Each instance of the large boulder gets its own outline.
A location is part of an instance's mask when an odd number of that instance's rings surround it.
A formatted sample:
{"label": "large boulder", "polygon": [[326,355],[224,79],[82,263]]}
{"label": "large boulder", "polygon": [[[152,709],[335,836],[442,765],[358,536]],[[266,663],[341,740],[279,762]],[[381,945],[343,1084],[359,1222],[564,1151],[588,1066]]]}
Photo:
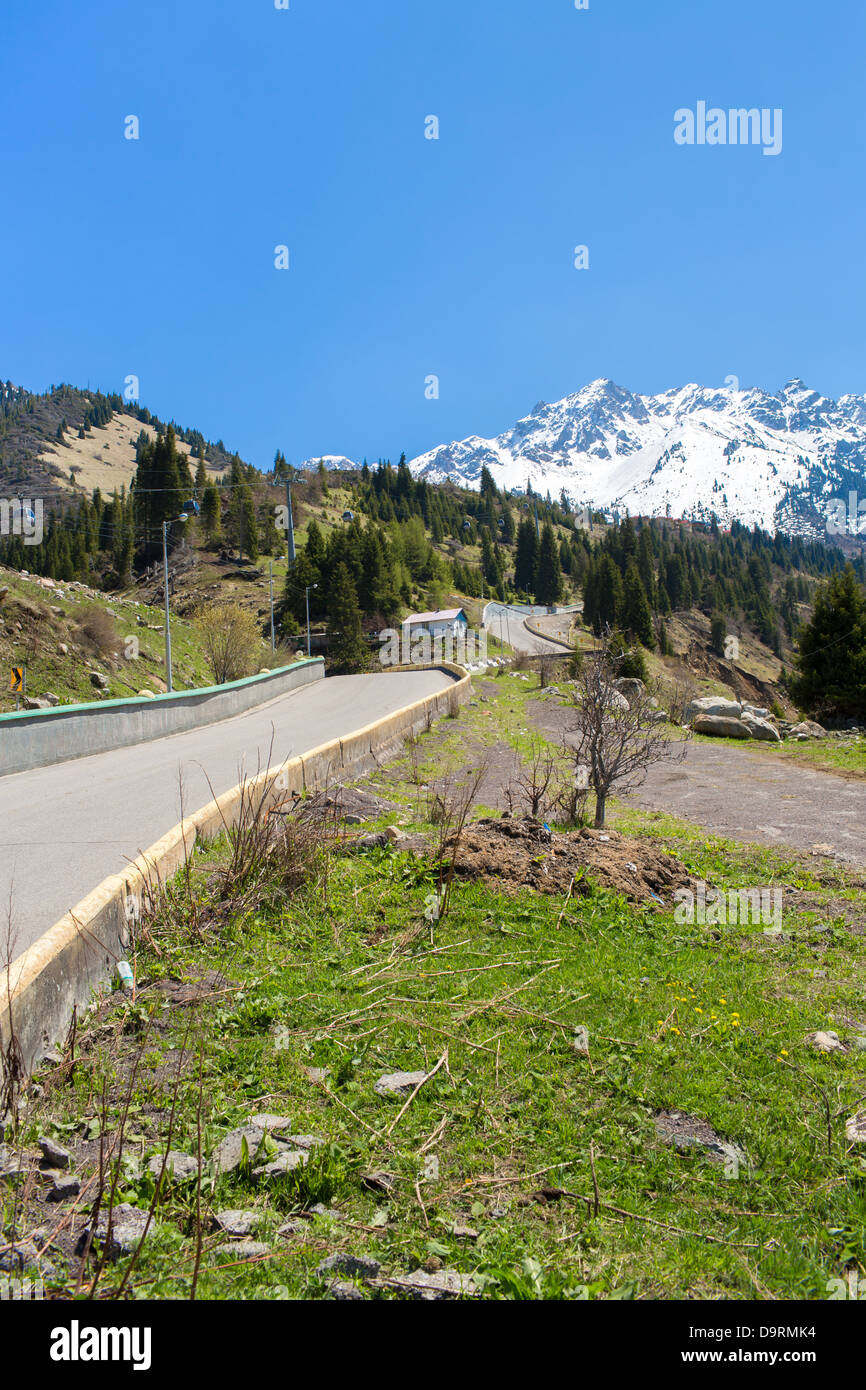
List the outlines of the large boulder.
{"label": "large boulder", "polygon": [[827,731],[818,723],[808,719],[800,722],[792,727],[790,732],[792,737],[806,737],[822,739],[827,737]]}
{"label": "large boulder", "polygon": [[694,722],[701,715],[716,716],[732,719],[739,719],[742,712],[742,707],[740,703],[725,697],[715,696],[708,696],[692,700],[686,708],[684,716],[684,723],[689,724]]}
{"label": "large boulder", "polygon": [[614,682],[614,689],[624,697],[630,706],[634,700],[638,700],[644,695],[646,687],[643,681],[638,678],[620,678]]}
{"label": "large boulder", "polygon": [[781,737],[777,729],[767,720],[744,712],[742,720],[746,725],[752,738],[765,741],[781,742]]}
{"label": "large boulder", "polygon": [[693,729],[695,733],[703,734],[708,736],[741,739],[751,739],[750,727],[738,718],[707,714],[700,714],[694,720]]}
{"label": "large boulder", "polygon": [[626,711],[630,709],[629,701],[625,695],[614,689],[609,694],[607,701],[607,708],[615,710]]}

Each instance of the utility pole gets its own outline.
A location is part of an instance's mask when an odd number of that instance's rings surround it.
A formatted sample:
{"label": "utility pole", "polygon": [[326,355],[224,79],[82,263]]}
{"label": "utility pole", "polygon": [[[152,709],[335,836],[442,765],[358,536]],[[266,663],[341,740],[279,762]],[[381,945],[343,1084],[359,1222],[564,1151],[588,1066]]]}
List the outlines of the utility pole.
{"label": "utility pole", "polygon": [[307,657],[310,658],[311,654],[310,619],[309,602],[309,594],[312,589],[316,589],[318,585],[314,584],[305,588],[306,614],[307,638]]}
{"label": "utility pole", "polygon": [[274,612],[273,575],[273,561],[269,561],[269,586],[270,608],[270,624],[271,646],[272,653],[275,652],[275,635]]}
{"label": "utility pole", "polygon": [[165,631],[165,660],[167,689],[168,693],[173,693],[170,621],[169,579],[168,560],[167,535],[168,522],[164,520],[162,524],[163,540],[164,584],[164,599],[165,615],[164,619]]}
{"label": "utility pole", "polygon": [[287,478],[286,485],[287,513],[287,538],[288,560],[289,565],[293,564],[296,558],[293,519],[293,515],[291,489],[291,484]]}
{"label": "utility pole", "polygon": [[164,586],[165,622],[165,657],[167,692],[172,694],[173,688],[171,644],[168,551],[167,541],[168,527],[175,521],[187,521],[187,513],[182,513],[171,521],[163,519],[162,526]]}

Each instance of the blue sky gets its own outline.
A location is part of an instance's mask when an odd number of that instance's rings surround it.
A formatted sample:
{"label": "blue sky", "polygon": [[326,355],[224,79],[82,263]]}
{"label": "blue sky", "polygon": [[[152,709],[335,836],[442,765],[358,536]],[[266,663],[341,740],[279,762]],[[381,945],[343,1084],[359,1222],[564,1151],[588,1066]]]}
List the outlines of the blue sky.
{"label": "blue sky", "polygon": [[[325,452],[371,458],[419,453],[442,441],[503,430],[542,399],[555,400],[600,375],[649,393],[691,381],[721,386],[729,375],[772,391],[795,375],[829,395],[866,390],[862,57],[866,30],[863,0],[591,0],[585,12],[562,0],[295,0],[282,12],[269,0],[5,1],[0,57],[3,210],[0,219],[0,376],[37,390],[62,380],[121,391],[127,374],[139,376],[142,402],[269,467],[277,446],[294,462]],[[776,158],[753,146],[681,147],[673,143],[674,112],[703,100],[710,106],[783,108],[783,149]],[[140,140],[124,140],[124,117],[140,118]],[[277,244],[290,247],[290,270],[273,268]],[[575,245],[589,246],[589,270],[573,268]],[[424,139],[426,116],[440,118],[440,140]],[[425,399],[425,378],[439,376],[440,399]]]}

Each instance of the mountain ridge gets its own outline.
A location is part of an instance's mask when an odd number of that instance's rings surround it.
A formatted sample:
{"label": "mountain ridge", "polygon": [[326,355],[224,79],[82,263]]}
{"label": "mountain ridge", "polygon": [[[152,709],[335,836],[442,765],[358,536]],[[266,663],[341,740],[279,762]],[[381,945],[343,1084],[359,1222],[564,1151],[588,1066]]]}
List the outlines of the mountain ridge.
{"label": "mountain ridge", "polygon": [[705,521],[714,515],[723,526],[733,520],[791,534],[817,536],[826,533],[832,499],[847,499],[852,490],[866,496],[866,396],[848,393],[833,401],[794,377],[773,395],[758,388],[706,388],[695,382],[654,395],[634,393],[603,376],[554,403],[540,402],[509,429],[491,439],[476,435],[437,446],[409,462],[412,473],[433,482],[450,480],[477,488],[485,466],[501,489],[565,492],[573,505]]}

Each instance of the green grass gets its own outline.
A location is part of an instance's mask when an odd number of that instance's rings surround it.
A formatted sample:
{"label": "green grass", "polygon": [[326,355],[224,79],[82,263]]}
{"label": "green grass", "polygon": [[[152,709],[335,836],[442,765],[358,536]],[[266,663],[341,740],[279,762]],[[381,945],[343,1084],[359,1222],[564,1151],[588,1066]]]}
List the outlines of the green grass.
{"label": "green grass", "polygon": [[785,758],[819,769],[851,773],[861,776],[866,775],[866,739],[862,735],[836,739],[832,738],[800,743],[785,742],[782,751]]}
{"label": "green grass", "polygon": [[[821,1056],[805,1045],[805,1033],[863,1019],[864,938],[786,910],[782,939],[769,939],[760,928],[685,926],[600,892],[576,903],[528,894],[506,898],[476,883],[457,887],[449,916],[430,930],[423,909],[434,882],[430,868],[402,853],[378,852],[328,861],[300,897],[287,899],[263,880],[254,910],[236,914],[191,909],[180,882],[154,930],[157,947],[138,954],[138,979],[198,977],[217,961],[238,988],[196,1014],[168,1007],[155,989],[113,1007],[119,1041],[82,1054],[72,1092],[49,1095],[54,1122],[84,1124],[98,1116],[101,1078],[106,1075],[116,1122],[132,1054],[143,1054],[133,1094],[132,1143],[119,1197],[147,1206],[154,1184],[136,1173],[165,1136],[179,1052],[185,1047],[190,1062],[179,1085],[172,1147],[196,1152],[199,1057],[204,1151],[257,1110],[290,1115],[297,1131],[320,1135],[326,1148],[300,1180],[263,1191],[243,1178],[205,1180],[204,1206],[258,1208],[273,1256],[253,1266],[228,1262],[208,1236],[198,1291],[200,1297],[317,1298],[327,1293],[315,1267],[333,1249],[374,1255],[392,1275],[432,1259],[475,1276],[487,1298],[822,1298],[846,1266],[865,1265],[866,1176],[862,1156],[845,1150],[844,1121],[864,1099],[863,1055]],[[700,877],[722,886],[779,883],[821,890],[815,874],[775,853],[708,839],[692,827],[630,811],[617,817],[621,830],[660,837]],[[192,1281],[194,1186],[171,1189],[158,1210],[159,1224],[132,1277],[137,1296],[184,1297]],[[672,1108],[703,1119],[748,1155],[748,1166],[732,1172],[698,1151],[679,1153],[656,1137],[654,1114]],[[374,1094],[375,1079],[393,1070],[432,1070],[448,1049],[444,1063],[405,1112]],[[303,1234],[277,1238],[277,1226],[320,1200],[340,1214],[303,1221]],[[198,901],[225,848],[196,856],[192,881]],[[368,1191],[361,1174],[384,1168],[397,1179],[390,1198]],[[571,1047],[578,1024],[589,1029],[589,1059]],[[439,1180],[421,1177],[428,1153],[439,1158]],[[122,1266],[103,1275],[103,1292],[118,1284]],[[312,1084],[305,1068],[326,1069],[325,1085]],[[476,1241],[454,1235],[462,1225],[477,1231]],[[545,1201],[543,1187],[574,1193]]]}
{"label": "green grass", "polygon": [[[674,852],[695,877],[722,888],[781,887],[784,907],[781,937],[753,925],[695,926],[597,890],[571,902],[526,891],[507,897],[479,883],[457,883],[446,919],[430,924],[424,913],[437,879],[430,862],[385,849],[351,857],[318,850],[303,890],[290,897],[269,872],[240,900],[219,901],[215,880],[228,852],[224,841],[195,853],[188,887],[180,876],[137,953],[137,1002],[114,998],[79,1032],[73,1085],[50,1087],[24,1136],[31,1143],[47,1127],[72,1143],[103,1128],[101,1094],[107,1093],[105,1133],[115,1133],[130,1093],[132,1104],[116,1198],[148,1207],[155,1187],[145,1162],[167,1144],[169,1112],[176,1106],[170,1147],[196,1153],[199,1123],[206,1158],[225,1133],[261,1110],[291,1116],[295,1132],[317,1134],[324,1144],[308,1168],[272,1187],[206,1173],[201,1196],[205,1232],[212,1209],[256,1209],[271,1255],[251,1265],[220,1253],[221,1237],[206,1234],[197,1293],[203,1298],[312,1299],[328,1296],[316,1265],[335,1250],[372,1255],[390,1278],[432,1261],[472,1275],[484,1298],[825,1299],[830,1280],[866,1266],[866,1163],[846,1142],[845,1121],[865,1103],[864,1056],[852,1043],[865,1018],[866,938],[839,918],[834,900],[859,901],[857,886],[844,869],[725,840],[671,816],[613,803],[612,825]],[[498,740],[526,752],[538,679],[495,678],[495,705],[477,704],[421,736],[398,761],[362,784],[396,804],[382,819],[436,835],[423,787],[472,762],[474,746]],[[195,1262],[195,1183],[163,1192],[155,1229],[130,1278],[135,1297],[189,1297]],[[654,1119],[672,1109],[702,1120],[746,1155],[746,1163],[716,1163],[701,1148],[681,1152],[659,1139]],[[193,1010],[168,1005],[157,979],[197,979],[217,964],[233,984],[226,994]],[[434,1070],[405,1112],[373,1091],[377,1077],[395,1070]],[[831,1028],[851,1045],[846,1054],[820,1055],[806,1043],[806,1033]],[[369,1190],[362,1175],[383,1169],[396,1179],[390,1196]],[[125,1261],[103,1271],[101,1293],[119,1288]],[[577,1027],[589,1029],[589,1057],[572,1047]],[[287,1219],[299,1226],[288,1238],[276,1233]],[[397,1297],[387,1282],[368,1296]],[[310,1216],[314,1202],[338,1214]],[[438,1158],[438,1179],[424,1164]]]}

